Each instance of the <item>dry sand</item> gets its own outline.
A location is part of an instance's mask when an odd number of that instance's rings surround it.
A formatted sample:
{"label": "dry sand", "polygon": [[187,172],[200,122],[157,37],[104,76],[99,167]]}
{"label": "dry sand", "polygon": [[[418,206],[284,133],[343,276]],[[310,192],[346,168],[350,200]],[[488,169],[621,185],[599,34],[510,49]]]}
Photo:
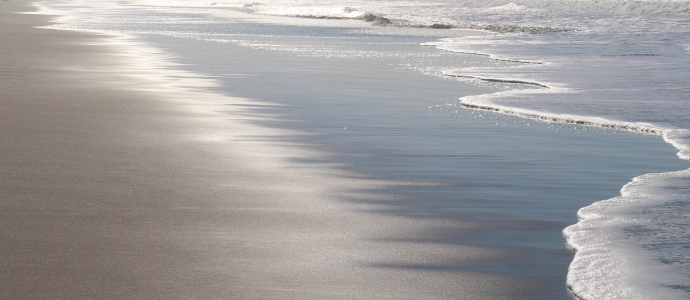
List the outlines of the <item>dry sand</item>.
{"label": "dry sand", "polygon": [[46,16],[13,13],[33,9],[15,0],[0,3],[0,299],[86,298],[149,299],[306,299],[354,299],[513,298],[529,292],[530,283],[520,278],[462,271],[463,267],[486,262],[510,252],[479,247],[419,242],[418,236],[436,230],[461,230],[473,224],[444,220],[415,220],[372,213],[373,208],[343,199],[384,196],[361,192],[376,188],[375,183],[354,179],[330,166],[294,163],[291,159],[319,155],[296,146],[279,144],[274,137],[299,133],[262,128],[247,122],[260,117],[243,107],[254,102],[178,87],[182,83],[203,86],[214,82],[186,75],[167,78],[148,50],[125,45],[125,38],[37,28],[52,19]]}

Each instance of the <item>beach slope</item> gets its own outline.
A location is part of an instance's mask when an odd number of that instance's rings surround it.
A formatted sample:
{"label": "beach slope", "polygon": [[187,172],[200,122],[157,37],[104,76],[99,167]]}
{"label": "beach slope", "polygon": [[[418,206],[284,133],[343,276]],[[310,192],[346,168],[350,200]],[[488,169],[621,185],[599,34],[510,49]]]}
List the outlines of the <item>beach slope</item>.
{"label": "beach slope", "polygon": [[255,121],[263,117],[247,110],[257,102],[178,87],[192,85],[169,80],[189,80],[195,86],[213,85],[209,80],[182,76],[158,76],[166,71],[146,56],[114,42],[118,37],[39,28],[48,24],[53,17],[15,12],[32,11],[28,1],[0,1],[0,286],[0,299],[70,298],[205,299],[292,299],[367,299],[518,298],[529,293],[531,280],[503,274],[465,272],[463,267],[510,255],[506,251],[489,247],[383,239],[436,228],[456,231],[472,225],[461,221],[421,220],[370,213],[374,208],[340,199],[385,197],[366,193],[377,189],[375,184],[329,166],[294,162],[318,155],[295,145],[284,145],[278,137],[300,133],[258,127]]}

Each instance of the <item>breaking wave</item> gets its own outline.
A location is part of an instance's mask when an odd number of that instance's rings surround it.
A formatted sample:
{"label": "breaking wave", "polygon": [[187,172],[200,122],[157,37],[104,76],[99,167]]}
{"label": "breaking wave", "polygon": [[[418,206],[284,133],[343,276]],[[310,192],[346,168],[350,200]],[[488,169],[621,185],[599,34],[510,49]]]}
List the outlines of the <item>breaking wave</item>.
{"label": "breaking wave", "polygon": [[[521,91],[509,91],[507,92],[500,92],[488,95],[463,97],[459,99],[459,105],[466,108],[491,111],[500,113],[549,122],[560,123],[574,124],[587,126],[629,131],[631,132],[664,136],[667,132],[671,132],[671,130],[660,128],[654,125],[647,123],[630,122],[609,120],[604,118],[573,115],[567,114],[558,114],[539,111],[535,110],[518,108],[491,103],[488,99],[494,96],[498,96],[509,95],[513,97],[521,93]],[[522,83],[529,84],[524,82],[496,79],[495,82]],[[532,90],[528,93],[535,93]]]}
{"label": "breaking wave", "polygon": [[640,0],[636,1],[616,0],[553,0],[549,1],[533,0],[447,0],[448,3],[455,6],[471,8],[516,7],[524,7],[534,9],[544,9],[560,11],[580,11],[584,12],[632,14],[686,14],[690,13],[690,2],[682,0]]}
{"label": "breaking wave", "polygon": [[[374,26],[387,27],[414,28],[443,29],[463,29],[480,30],[501,33],[517,33],[540,34],[563,32],[577,30],[573,28],[517,24],[515,23],[494,23],[472,22],[464,22],[460,20],[447,20],[444,22],[435,22],[434,20],[422,18],[410,19],[388,14],[368,11],[350,7],[336,6],[325,6],[321,7],[309,6],[299,6],[287,7],[263,4],[261,3],[249,3],[243,5],[239,10],[248,13],[277,16],[316,19],[355,20],[359,20],[370,23]],[[513,6],[509,5],[505,5],[501,7],[494,7],[489,10],[494,11],[498,9],[517,9]]]}

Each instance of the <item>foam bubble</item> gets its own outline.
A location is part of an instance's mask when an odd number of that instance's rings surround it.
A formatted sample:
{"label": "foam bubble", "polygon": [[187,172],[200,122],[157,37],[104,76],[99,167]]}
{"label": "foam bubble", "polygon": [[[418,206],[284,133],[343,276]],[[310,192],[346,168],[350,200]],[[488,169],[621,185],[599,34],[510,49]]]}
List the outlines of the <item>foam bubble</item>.
{"label": "foam bubble", "polygon": [[684,219],[673,219],[666,215],[664,207],[675,202],[687,203],[690,199],[687,193],[678,193],[675,189],[680,187],[689,188],[690,170],[675,172],[639,176],[621,189],[621,196],[595,203],[578,211],[579,222],[566,228],[563,232],[568,244],[576,253],[569,269],[567,284],[576,295],[584,299],[686,299],[690,290],[690,267],[688,263],[688,254],[682,243],[686,243],[690,231]]}

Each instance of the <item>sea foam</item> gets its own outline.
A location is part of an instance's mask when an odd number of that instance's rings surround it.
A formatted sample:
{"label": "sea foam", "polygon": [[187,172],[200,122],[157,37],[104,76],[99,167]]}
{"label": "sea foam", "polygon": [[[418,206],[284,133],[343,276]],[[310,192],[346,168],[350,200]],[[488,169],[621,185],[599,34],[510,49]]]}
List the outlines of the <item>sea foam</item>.
{"label": "sea foam", "polygon": [[681,191],[689,189],[690,170],[658,174],[649,174],[637,177],[621,189],[621,196],[596,203],[581,209],[578,213],[579,222],[565,229],[563,233],[567,240],[568,246],[577,253],[570,266],[567,285],[579,297],[586,299],[683,299],[687,298],[690,285],[690,269],[688,264],[689,254],[687,250],[690,228],[687,221],[688,194]]}

